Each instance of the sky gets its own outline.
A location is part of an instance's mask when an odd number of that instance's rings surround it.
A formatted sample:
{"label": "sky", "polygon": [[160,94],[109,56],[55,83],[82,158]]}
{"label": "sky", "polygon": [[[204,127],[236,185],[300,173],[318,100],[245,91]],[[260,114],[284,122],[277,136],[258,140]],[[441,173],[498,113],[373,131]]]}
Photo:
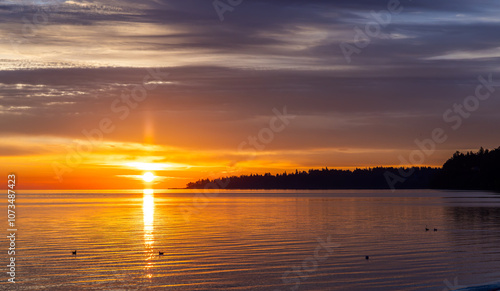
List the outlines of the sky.
{"label": "sky", "polygon": [[500,69],[497,61],[500,56],[500,3],[496,1],[409,1],[231,0],[210,0],[80,1],[74,0],[12,1],[0,0],[0,166],[2,174],[17,173],[19,188],[32,189],[140,188],[144,186],[141,177],[147,170],[157,175],[152,186],[160,188],[181,187],[198,179],[240,174],[291,171],[325,167],[348,169],[382,166],[440,166],[455,152],[500,147],[499,129],[500,89]]}

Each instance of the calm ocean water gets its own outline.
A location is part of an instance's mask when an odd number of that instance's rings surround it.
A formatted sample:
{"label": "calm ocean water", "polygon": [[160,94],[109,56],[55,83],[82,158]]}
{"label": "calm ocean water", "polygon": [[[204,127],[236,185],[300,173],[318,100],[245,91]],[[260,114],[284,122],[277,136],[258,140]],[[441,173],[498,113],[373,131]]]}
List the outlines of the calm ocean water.
{"label": "calm ocean water", "polygon": [[[149,190],[120,192],[99,191],[79,192],[51,192],[17,191],[17,284],[7,283],[6,266],[0,289],[5,290],[132,290],[146,289],[171,290],[452,290],[462,287],[500,281],[500,195],[486,192],[420,191],[384,191],[226,191],[205,196],[188,191]],[[4,236],[0,260],[6,265],[8,244]]]}

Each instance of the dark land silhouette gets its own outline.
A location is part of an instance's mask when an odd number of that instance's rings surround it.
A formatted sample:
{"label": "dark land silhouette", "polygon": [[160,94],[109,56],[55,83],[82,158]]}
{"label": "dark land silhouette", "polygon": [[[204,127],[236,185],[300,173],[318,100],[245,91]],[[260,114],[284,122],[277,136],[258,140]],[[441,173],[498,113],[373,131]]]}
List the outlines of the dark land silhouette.
{"label": "dark land silhouette", "polygon": [[496,149],[492,150],[485,150],[482,148],[476,153],[473,152],[461,153],[457,151],[451,158],[447,160],[440,171],[438,172],[431,185],[433,188],[444,189],[482,190],[492,190],[500,192],[500,146]]}
{"label": "dark land silhouette", "polygon": [[481,148],[477,153],[471,152],[464,153],[456,152],[441,168],[425,167],[402,168],[386,167],[379,167],[364,169],[347,170],[329,169],[313,169],[306,171],[298,171],[273,175],[269,173],[263,174],[254,174],[219,178],[215,179],[203,179],[186,184],[188,189],[194,189],[215,188],[234,189],[388,189],[392,186],[396,189],[451,189],[500,191],[500,147],[491,151]]}

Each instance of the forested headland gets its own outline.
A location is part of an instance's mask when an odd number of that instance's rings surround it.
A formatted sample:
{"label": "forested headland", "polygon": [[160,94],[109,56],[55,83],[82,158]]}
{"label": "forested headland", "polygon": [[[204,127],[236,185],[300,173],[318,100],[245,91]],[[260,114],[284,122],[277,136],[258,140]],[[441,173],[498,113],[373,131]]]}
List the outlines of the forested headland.
{"label": "forested headland", "polygon": [[487,190],[500,191],[500,147],[493,150],[486,150],[482,148],[477,152],[470,152],[462,153],[457,151],[451,158],[447,160],[441,168],[425,167],[402,168],[388,167],[380,167],[350,170],[330,169],[326,168],[320,169],[313,169],[306,171],[285,172],[281,174],[255,174],[226,177],[215,179],[203,179],[186,184],[188,189],[196,189],[211,188],[214,184],[226,189],[387,189],[391,188],[398,189],[452,189],[475,190]]}

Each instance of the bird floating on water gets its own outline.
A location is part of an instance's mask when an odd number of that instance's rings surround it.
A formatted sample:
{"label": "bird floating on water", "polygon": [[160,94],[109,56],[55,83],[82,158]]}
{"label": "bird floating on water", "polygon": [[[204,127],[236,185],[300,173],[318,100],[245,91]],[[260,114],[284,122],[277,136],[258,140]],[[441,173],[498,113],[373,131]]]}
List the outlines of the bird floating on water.
{"label": "bird floating on water", "polygon": [[368,260],[369,260],[369,256],[365,256],[365,259]]}
{"label": "bird floating on water", "polygon": [[164,254],[164,252],[159,252],[159,256],[163,256]]}
{"label": "bird floating on water", "polygon": [[72,251],[72,255],[76,255],[77,254],[77,250],[73,250],[75,251]]}
{"label": "bird floating on water", "polygon": [[437,230],[437,228],[434,228],[435,233]]}
{"label": "bird floating on water", "polygon": [[425,231],[429,231],[429,227],[428,229],[426,224]]}

